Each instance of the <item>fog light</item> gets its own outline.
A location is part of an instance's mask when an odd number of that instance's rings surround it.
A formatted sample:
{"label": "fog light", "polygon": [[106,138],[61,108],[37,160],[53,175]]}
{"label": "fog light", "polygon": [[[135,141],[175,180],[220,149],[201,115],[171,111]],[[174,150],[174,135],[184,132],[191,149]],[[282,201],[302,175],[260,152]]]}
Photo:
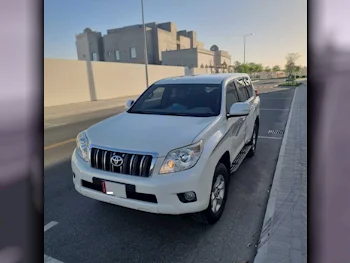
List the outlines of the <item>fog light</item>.
{"label": "fog light", "polygon": [[190,201],[189,202],[194,200],[196,196],[194,192],[186,192],[185,194],[184,192],[184,197],[186,201]]}
{"label": "fog light", "polygon": [[190,192],[181,193],[177,194],[177,195],[179,199],[182,203],[188,203],[197,201],[196,193],[192,191],[188,191]]}

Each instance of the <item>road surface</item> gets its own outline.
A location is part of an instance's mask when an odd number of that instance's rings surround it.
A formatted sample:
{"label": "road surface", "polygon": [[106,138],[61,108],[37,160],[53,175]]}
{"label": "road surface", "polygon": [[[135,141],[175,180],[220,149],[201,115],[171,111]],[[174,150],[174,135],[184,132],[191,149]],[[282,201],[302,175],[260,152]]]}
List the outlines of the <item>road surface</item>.
{"label": "road surface", "polygon": [[78,132],[114,113],[119,112],[121,108],[105,114],[91,114],[82,121],[76,120],[74,123],[45,130],[45,183],[44,187],[45,207],[44,225],[51,228],[45,232],[44,253],[62,262],[91,263],[102,262],[106,263],[131,262],[179,262],[204,263],[219,262],[228,263],[246,261],[252,262],[256,252],[256,245],[258,241],[271,185],[283,134],[295,88],[284,88],[269,93],[261,94],[261,124],[256,155],[252,158],[245,160],[239,169],[232,177],[225,212],[219,222],[213,226],[207,226],[196,223],[184,216],[168,216],[151,214],[102,203],[80,195],[75,190],[73,185],[69,158],[75,146],[75,137]]}

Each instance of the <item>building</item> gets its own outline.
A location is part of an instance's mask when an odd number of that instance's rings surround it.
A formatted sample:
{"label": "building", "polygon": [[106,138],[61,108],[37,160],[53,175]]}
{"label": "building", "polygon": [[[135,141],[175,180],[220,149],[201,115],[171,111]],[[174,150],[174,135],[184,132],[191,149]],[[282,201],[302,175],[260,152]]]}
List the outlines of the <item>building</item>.
{"label": "building", "polygon": [[[227,52],[217,50],[213,51],[204,49],[204,43],[197,41],[197,36],[195,31],[177,31],[176,25],[172,22],[162,23],[158,24],[154,22],[145,25],[146,29],[147,51],[148,61],[151,64],[163,64],[164,57],[167,65],[199,66],[208,64],[217,65],[227,60],[231,60]],[[142,25],[133,25],[120,28],[112,29],[107,30],[107,34],[103,35],[88,28],[81,34],[76,35],[76,44],[78,60],[86,60],[130,63],[145,63],[144,50],[144,37]],[[188,53],[193,59],[187,57]]]}
{"label": "building", "polygon": [[225,51],[220,50],[216,45],[213,45],[209,51],[201,47],[192,48],[176,50],[164,51],[162,53],[162,65],[182,66],[186,66],[190,68],[196,67],[205,68],[211,66],[220,66],[225,63],[227,66],[231,64],[231,56]]}

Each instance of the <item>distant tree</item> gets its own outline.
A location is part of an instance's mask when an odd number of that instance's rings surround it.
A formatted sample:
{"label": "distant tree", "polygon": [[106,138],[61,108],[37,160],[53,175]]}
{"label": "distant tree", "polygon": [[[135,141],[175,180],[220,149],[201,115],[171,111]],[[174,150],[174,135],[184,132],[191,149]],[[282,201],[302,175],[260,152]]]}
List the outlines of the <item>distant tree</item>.
{"label": "distant tree", "polygon": [[258,72],[262,72],[264,68],[262,64],[260,63],[258,64],[256,64],[256,70],[257,74]]}
{"label": "distant tree", "polygon": [[295,72],[296,64],[296,60],[301,56],[297,53],[290,53],[285,56],[286,60],[285,71],[288,77],[288,79],[292,79],[293,73]]}
{"label": "distant tree", "polygon": [[206,63],[205,68],[208,68],[208,65]]}
{"label": "distant tree", "polygon": [[233,65],[233,67],[235,71],[236,72],[240,72],[240,68],[242,63],[238,62],[240,61],[235,61]]}
{"label": "distant tree", "polygon": [[238,61],[237,61],[235,62],[234,62],[233,66],[232,66],[235,72],[240,73],[245,73],[249,74],[254,75],[257,73],[262,72],[264,69],[263,65],[259,63],[255,63],[253,62],[246,64],[244,64]]}
{"label": "distant tree", "polygon": [[200,68],[204,68],[203,62],[200,66]]}
{"label": "distant tree", "polygon": [[302,66],[296,66],[295,65],[294,70],[293,72],[295,76],[296,76],[300,75],[300,73]]}
{"label": "distant tree", "polygon": [[264,71],[270,73],[272,71],[270,67],[268,66],[267,65],[264,69]]}
{"label": "distant tree", "polygon": [[272,71],[276,72],[281,70],[279,66],[278,65],[274,65],[276,66],[273,66]]}

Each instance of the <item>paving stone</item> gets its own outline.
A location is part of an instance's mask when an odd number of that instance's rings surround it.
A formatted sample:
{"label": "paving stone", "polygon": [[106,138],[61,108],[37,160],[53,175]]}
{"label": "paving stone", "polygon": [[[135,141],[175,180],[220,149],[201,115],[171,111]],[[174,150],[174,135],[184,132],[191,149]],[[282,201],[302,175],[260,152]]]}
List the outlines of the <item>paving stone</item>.
{"label": "paving stone", "polygon": [[303,256],[301,255],[301,251],[299,250],[291,250],[290,253],[290,263],[299,263],[303,262]]}
{"label": "paving stone", "polygon": [[291,239],[291,248],[297,250],[301,250],[302,244],[302,239],[298,237],[295,237]]}

